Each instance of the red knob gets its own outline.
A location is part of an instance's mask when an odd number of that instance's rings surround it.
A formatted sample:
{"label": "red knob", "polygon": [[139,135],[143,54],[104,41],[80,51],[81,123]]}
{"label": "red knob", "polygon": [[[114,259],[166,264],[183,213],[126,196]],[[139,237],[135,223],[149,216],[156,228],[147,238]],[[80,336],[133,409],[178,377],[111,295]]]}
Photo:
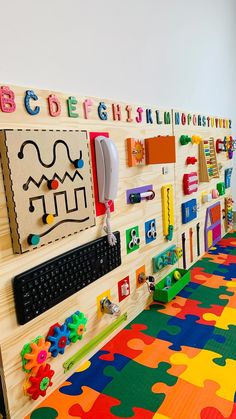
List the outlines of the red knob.
{"label": "red knob", "polygon": [[54,190],[58,189],[59,184],[58,180],[54,179],[53,180],[49,180],[48,183],[48,188]]}

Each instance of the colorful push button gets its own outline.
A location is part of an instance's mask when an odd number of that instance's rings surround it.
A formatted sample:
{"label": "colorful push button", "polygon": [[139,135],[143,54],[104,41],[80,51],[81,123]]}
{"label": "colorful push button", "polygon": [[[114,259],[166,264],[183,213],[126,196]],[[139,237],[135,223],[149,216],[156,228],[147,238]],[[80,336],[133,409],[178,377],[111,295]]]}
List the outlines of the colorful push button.
{"label": "colorful push button", "polygon": [[28,242],[30,245],[34,245],[35,246],[39,244],[40,240],[40,236],[36,234],[30,234],[28,237]]}
{"label": "colorful push button", "polygon": [[75,168],[82,169],[84,165],[84,163],[83,159],[77,159],[73,162],[75,167]]}
{"label": "colorful push button", "polygon": [[42,218],[44,224],[48,224],[49,225],[53,224],[54,220],[54,215],[52,214],[44,214]]}
{"label": "colorful push button", "polygon": [[54,179],[50,180],[48,182],[48,187],[50,190],[54,190],[58,189],[59,185],[59,184],[58,180]]}

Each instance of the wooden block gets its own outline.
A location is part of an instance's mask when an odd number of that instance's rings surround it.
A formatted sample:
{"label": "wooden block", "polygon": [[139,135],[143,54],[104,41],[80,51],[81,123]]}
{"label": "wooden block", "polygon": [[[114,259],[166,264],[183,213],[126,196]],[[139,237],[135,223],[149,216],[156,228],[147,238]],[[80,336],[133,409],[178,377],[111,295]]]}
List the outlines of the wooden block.
{"label": "wooden block", "polygon": [[146,164],[156,164],[171,163],[175,163],[176,161],[175,136],[158,136],[151,138],[146,138],[145,141],[146,160]]}
{"label": "wooden block", "polygon": [[128,165],[129,167],[145,165],[145,152],[144,141],[142,140],[132,138],[128,138],[127,141],[127,151]]}
{"label": "wooden block", "polygon": [[6,191],[14,252],[21,253],[44,245],[67,236],[71,235],[95,225],[92,184],[89,151],[86,131],[25,130],[2,130],[1,135],[1,148],[5,187]]}

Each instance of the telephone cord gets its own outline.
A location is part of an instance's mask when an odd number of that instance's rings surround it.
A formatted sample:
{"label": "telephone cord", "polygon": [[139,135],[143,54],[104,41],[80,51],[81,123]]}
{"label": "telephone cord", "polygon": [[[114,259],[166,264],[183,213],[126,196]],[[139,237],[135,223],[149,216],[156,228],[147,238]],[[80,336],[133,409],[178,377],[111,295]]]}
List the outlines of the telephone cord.
{"label": "telephone cord", "polygon": [[109,245],[113,246],[116,245],[117,240],[115,236],[112,232],[111,223],[110,221],[111,217],[110,212],[110,208],[109,201],[107,201],[105,202],[106,212],[106,217],[105,221],[106,225],[105,224],[103,228],[106,233],[107,233],[108,239],[108,241]]}

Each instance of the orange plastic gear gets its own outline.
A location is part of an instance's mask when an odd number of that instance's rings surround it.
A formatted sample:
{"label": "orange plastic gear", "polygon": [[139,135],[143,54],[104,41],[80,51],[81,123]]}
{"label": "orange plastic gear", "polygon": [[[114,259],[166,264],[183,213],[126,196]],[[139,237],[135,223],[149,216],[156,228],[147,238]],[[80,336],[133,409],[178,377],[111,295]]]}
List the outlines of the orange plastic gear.
{"label": "orange plastic gear", "polygon": [[31,349],[31,352],[24,355],[24,360],[28,361],[25,365],[25,370],[29,371],[33,375],[37,374],[38,371],[41,366],[45,366],[47,360],[50,355],[49,350],[50,344],[51,346],[50,342],[45,342],[45,339],[41,336],[38,341],[38,343],[32,341],[29,345]]}
{"label": "orange plastic gear", "polygon": [[145,154],[144,147],[141,141],[137,140],[136,142],[135,140],[134,148],[134,152],[135,158],[138,163],[141,163],[143,161],[144,157],[144,152]]}
{"label": "orange plastic gear", "polygon": [[32,397],[33,400],[37,400],[39,396],[45,397],[48,387],[52,386],[52,384],[53,384],[51,380],[53,375],[54,375],[54,371],[51,369],[49,364],[44,365],[46,366],[40,366],[40,367],[36,375],[37,376],[30,376],[29,379],[29,383],[32,384],[28,386],[27,390],[26,390],[28,395]]}

